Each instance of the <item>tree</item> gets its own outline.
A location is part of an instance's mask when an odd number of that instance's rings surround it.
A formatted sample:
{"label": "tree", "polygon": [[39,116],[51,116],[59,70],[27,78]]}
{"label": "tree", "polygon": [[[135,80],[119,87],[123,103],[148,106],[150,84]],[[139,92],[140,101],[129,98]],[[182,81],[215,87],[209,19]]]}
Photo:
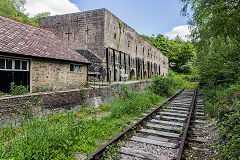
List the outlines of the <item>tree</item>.
{"label": "tree", "polygon": [[22,22],[27,23],[29,22],[28,17],[27,15],[23,13],[24,11],[24,7],[25,1],[21,0],[0,0],[0,15],[1,15],[12,18],[16,19]]}
{"label": "tree", "polygon": [[177,36],[175,40],[170,40],[159,34],[156,38],[143,35],[142,37],[149,41],[151,43],[165,55],[169,58],[170,65],[171,64],[175,64],[170,67],[175,71],[181,73],[186,73],[190,72],[190,69],[189,62],[191,62],[194,55],[193,52],[193,47],[191,43],[192,42],[185,42],[178,37]]}
{"label": "tree", "polygon": [[40,13],[33,17],[34,18],[29,18],[28,14],[24,14],[25,8],[24,9],[25,1],[23,0],[0,0],[0,15],[1,15],[15,19],[24,23],[30,24],[36,26],[38,26],[38,18],[40,18],[45,17],[50,15],[50,13],[48,12]]}
{"label": "tree", "polygon": [[197,56],[199,68],[199,73],[201,77],[201,85],[214,87],[215,86],[225,84],[231,84],[235,83],[239,81],[240,73],[240,31],[240,1],[238,0],[181,0],[185,5],[182,11],[183,15],[186,15],[187,8],[190,7],[193,11],[193,15],[190,20],[190,24],[196,27],[192,32],[193,41],[197,50]]}

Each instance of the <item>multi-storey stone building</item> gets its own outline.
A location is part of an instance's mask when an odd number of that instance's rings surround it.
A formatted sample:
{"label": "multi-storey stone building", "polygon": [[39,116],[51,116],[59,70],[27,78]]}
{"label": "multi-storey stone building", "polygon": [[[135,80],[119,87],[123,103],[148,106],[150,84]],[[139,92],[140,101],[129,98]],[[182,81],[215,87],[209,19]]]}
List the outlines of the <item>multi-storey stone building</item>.
{"label": "multi-storey stone building", "polygon": [[69,14],[46,17],[46,18],[39,19],[39,23],[40,27],[51,30],[54,34],[60,38],[73,49],[77,51],[91,62],[93,64],[88,68],[89,73],[101,73],[106,81],[117,81],[121,80],[120,72],[125,72],[129,78],[147,78],[153,75],[168,75],[168,58],[165,56],[156,48],[143,38],[133,29],[123,22],[109,11],[106,9],[98,9],[89,11]]}

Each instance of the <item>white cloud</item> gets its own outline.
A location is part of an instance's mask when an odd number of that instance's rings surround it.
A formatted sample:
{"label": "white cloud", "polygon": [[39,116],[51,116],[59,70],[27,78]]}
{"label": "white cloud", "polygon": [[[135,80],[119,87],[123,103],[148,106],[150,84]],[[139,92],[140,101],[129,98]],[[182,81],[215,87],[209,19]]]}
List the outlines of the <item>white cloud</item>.
{"label": "white cloud", "polygon": [[80,12],[79,8],[74,4],[72,3],[68,0],[26,0],[25,8],[26,10],[25,12],[30,14],[30,17],[32,17],[37,14],[39,13],[46,12],[50,12],[51,15],[68,14],[66,13]]}
{"label": "white cloud", "polygon": [[180,25],[182,26],[177,26],[172,29],[171,31],[164,34],[166,36],[170,39],[174,39],[173,40],[177,37],[175,36],[179,36],[182,40],[186,41],[190,40],[189,35],[191,34],[191,30],[189,25]]}

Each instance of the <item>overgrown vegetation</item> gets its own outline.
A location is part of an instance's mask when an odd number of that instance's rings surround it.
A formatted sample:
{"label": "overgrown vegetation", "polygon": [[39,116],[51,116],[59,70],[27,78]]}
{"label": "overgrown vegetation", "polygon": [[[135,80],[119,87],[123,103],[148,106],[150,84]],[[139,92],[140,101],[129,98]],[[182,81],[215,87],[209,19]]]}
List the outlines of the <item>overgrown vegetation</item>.
{"label": "overgrown vegetation", "polygon": [[198,72],[200,76],[200,83],[201,91],[204,97],[206,108],[210,116],[218,119],[218,128],[220,132],[220,139],[216,144],[219,150],[218,155],[218,159],[240,159],[240,129],[239,113],[240,107],[239,103],[240,97],[240,89],[239,85],[240,79],[240,34],[239,30],[240,22],[240,1],[224,0],[205,0],[201,1],[197,0],[181,0],[185,5],[182,11],[183,15],[187,15],[187,9],[189,8],[194,12],[190,20],[190,24],[195,28],[192,32],[192,36],[197,54]]}
{"label": "overgrown vegetation", "polygon": [[153,80],[153,82],[149,85],[149,89],[154,93],[158,95],[164,95],[167,97],[169,97],[171,95],[178,89],[184,88],[189,89],[194,89],[198,84],[198,82],[190,82],[192,78],[193,79],[197,79],[197,75],[185,75],[176,73],[172,71],[170,71],[169,74],[170,75],[166,77],[162,76],[156,76],[152,78]]}
{"label": "overgrown vegetation", "polygon": [[12,95],[19,95],[24,94],[28,92],[28,86],[26,87],[21,85],[17,85],[13,82],[11,82],[10,86],[10,90]]}
{"label": "overgrown vegetation", "polygon": [[175,38],[175,40],[171,40],[167,38],[160,34],[155,37],[154,36],[150,37],[143,35],[142,36],[143,38],[147,40],[151,43],[165,55],[169,58],[169,63],[172,70],[179,73],[191,73],[191,67],[194,62],[195,62],[193,58],[195,56],[195,52],[194,52],[192,43],[188,41],[189,42],[185,42],[178,37]]}
{"label": "overgrown vegetation", "polygon": [[38,14],[31,18],[30,18],[28,14],[24,13],[25,9],[24,10],[24,6],[26,2],[23,0],[0,0],[0,15],[12,18],[13,19],[15,19],[24,23],[31,24],[31,25],[38,26],[38,18],[40,18],[45,17],[50,15],[50,13],[49,12],[41,13]]}
{"label": "overgrown vegetation", "polygon": [[110,105],[101,105],[99,111],[106,111],[111,113],[99,119],[95,116],[90,118],[86,116],[89,115],[95,110],[91,108],[87,109],[83,109],[78,112],[70,111],[66,114],[61,113],[47,116],[47,117],[31,117],[20,126],[8,125],[3,127],[0,132],[0,158],[5,159],[12,159],[10,158],[19,159],[74,159],[73,155],[76,152],[80,152],[86,155],[88,155],[104,144],[107,140],[111,139],[130,125],[132,120],[138,117],[152,107],[165,99],[161,96],[150,93],[135,93],[128,90],[126,86],[123,86],[122,90],[118,92],[119,98]]}

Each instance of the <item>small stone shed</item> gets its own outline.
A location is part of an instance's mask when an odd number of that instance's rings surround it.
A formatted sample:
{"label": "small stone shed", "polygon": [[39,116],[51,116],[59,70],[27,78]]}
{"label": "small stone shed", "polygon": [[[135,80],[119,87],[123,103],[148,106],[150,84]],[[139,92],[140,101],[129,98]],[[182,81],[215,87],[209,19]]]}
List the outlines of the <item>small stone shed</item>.
{"label": "small stone shed", "polygon": [[61,90],[74,89],[84,85],[87,80],[87,76],[89,61],[82,56],[82,55],[71,49],[61,40],[50,31],[26,24],[1,16],[0,17],[0,91],[8,93],[10,89],[10,83],[13,82],[18,85],[28,86],[30,92],[41,90]]}

